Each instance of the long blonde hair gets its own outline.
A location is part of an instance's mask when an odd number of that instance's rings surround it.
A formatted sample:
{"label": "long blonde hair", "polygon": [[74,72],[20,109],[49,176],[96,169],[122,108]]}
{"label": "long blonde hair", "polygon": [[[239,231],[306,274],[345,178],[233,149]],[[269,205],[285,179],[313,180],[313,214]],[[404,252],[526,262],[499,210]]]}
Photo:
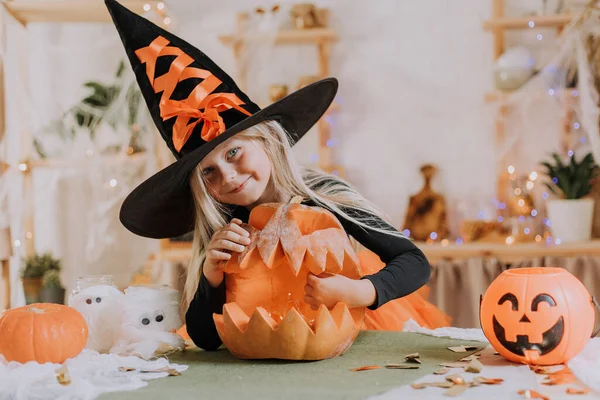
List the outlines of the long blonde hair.
{"label": "long blonde hair", "polygon": [[[374,216],[386,221],[386,216],[372,203],[366,199],[341,178],[310,168],[300,169],[295,163],[288,134],[280,124],[274,121],[265,121],[237,134],[237,138],[247,138],[261,144],[271,161],[271,185],[276,192],[277,197],[284,198],[299,196],[312,199],[316,204],[329,210],[363,228],[405,238],[404,235],[387,225],[376,224]],[[192,249],[192,255],[187,272],[183,299],[186,310],[198,287],[201,270],[206,254],[205,248],[214,233],[229,222],[228,209],[226,205],[218,202],[210,195],[204,180],[201,168],[197,166],[189,178],[195,206],[196,218]]]}

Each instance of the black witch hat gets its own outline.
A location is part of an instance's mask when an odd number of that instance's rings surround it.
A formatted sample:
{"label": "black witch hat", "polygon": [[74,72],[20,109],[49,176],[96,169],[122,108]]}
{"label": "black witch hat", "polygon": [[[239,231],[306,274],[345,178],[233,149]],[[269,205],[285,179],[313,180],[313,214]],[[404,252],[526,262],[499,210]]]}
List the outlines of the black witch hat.
{"label": "black witch hat", "polygon": [[129,10],[114,0],[104,0],[117,28],[144,98],[159,132],[176,159],[174,163],[149,178],[131,192],[121,207],[120,220],[127,229],[138,235],[153,238],[170,238],[180,236],[193,230],[195,219],[193,200],[189,182],[190,173],[205,156],[218,145],[238,133],[260,122],[271,120],[279,122],[290,135],[292,143],[296,143],[319,119],[329,107],[337,91],[338,84],[336,78],[327,78],[296,91],[263,109],[254,103],[238,87],[235,82],[204,53],[188,43]]}

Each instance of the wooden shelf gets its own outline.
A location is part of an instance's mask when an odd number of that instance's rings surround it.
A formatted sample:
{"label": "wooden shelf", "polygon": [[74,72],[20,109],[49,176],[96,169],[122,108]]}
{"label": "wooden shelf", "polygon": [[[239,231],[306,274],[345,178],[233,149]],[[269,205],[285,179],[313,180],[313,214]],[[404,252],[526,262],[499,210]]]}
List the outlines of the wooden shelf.
{"label": "wooden shelf", "polygon": [[[2,4],[8,12],[18,21],[24,25],[28,23],[58,23],[81,22],[110,22],[111,18],[103,1],[93,0],[37,1],[3,0]],[[154,4],[158,2],[157,0],[121,0],[120,3],[131,10],[140,14],[144,12],[143,8],[145,4]]]}
{"label": "wooden shelf", "polygon": [[503,262],[515,262],[521,260],[545,256],[558,257],[593,256],[600,256],[600,239],[595,239],[590,241],[567,243],[557,245],[553,244],[529,243],[517,243],[508,245],[503,243],[467,243],[458,245],[453,243],[444,246],[440,243],[429,244],[422,242],[414,243],[423,251],[430,262],[434,263],[441,260],[474,258],[485,257],[496,257]]}
{"label": "wooden shelf", "polygon": [[[510,91],[506,91],[496,90],[498,91],[488,92],[485,95],[485,101],[487,102],[504,101],[514,92]],[[570,88],[563,91],[559,91],[558,95],[566,96],[566,97],[570,96],[574,97],[577,96],[578,90],[575,88]]]}
{"label": "wooden shelf", "polygon": [[[297,29],[283,30],[277,33],[275,40],[275,44],[315,44],[327,42],[334,42],[338,40],[338,35],[334,30],[327,28],[313,28],[311,29]],[[258,40],[256,39],[272,40],[272,35],[264,34],[266,35],[239,36],[237,35],[228,35],[220,36],[219,39],[223,44],[231,46],[246,39]]]}
{"label": "wooden shelf", "polygon": [[[539,16],[535,16],[516,18],[502,17],[489,19],[483,22],[484,29],[492,30],[495,29],[525,29],[545,27],[561,27],[567,24],[572,20],[573,16],[569,14],[556,14],[558,15]],[[534,26],[529,26],[531,21]]]}

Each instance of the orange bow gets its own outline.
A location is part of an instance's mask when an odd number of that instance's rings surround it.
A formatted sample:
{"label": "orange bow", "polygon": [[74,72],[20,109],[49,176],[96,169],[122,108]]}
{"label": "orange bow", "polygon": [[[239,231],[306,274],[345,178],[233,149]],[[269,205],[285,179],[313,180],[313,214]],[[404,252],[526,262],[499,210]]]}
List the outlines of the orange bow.
{"label": "orange bow", "polygon": [[[163,121],[174,117],[178,117],[173,127],[172,138],[174,147],[178,152],[184,146],[197,124],[204,121],[201,133],[202,139],[206,141],[212,140],[226,130],[225,124],[219,113],[229,109],[233,108],[249,116],[253,114],[239,106],[245,103],[233,93],[211,93],[223,82],[208,71],[198,68],[188,67],[194,60],[180,49],[176,47],[167,47],[169,41],[159,35],[148,47],[140,49],[135,52],[142,64],[146,63],[146,73],[155,93],[163,92],[159,106]],[[188,78],[200,78],[204,79],[192,91],[187,99],[179,101],[170,99],[178,83]],[[167,73],[155,79],[154,75],[158,56],[178,56],[172,63]],[[188,125],[190,118],[197,118],[197,120]]]}

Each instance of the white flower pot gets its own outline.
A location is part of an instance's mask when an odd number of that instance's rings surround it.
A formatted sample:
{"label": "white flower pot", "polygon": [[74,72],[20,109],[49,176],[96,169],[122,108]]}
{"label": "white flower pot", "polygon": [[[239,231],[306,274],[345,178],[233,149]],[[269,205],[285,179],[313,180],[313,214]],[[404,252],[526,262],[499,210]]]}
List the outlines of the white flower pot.
{"label": "white flower pot", "polygon": [[551,224],[550,228],[555,239],[560,239],[561,243],[590,240],[591,236],[594,205],[594,199],[578,199],[576,200],[548,200],[547,205],[548,216]]}

